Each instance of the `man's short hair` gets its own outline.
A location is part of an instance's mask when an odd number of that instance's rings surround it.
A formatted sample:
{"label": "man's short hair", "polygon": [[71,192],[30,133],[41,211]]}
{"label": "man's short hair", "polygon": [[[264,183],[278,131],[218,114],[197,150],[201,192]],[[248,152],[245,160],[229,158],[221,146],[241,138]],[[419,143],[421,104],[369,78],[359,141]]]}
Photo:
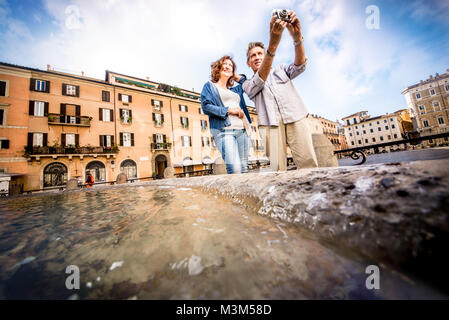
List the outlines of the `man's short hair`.
{"label": "man's short hair", "polygon": [[264,44],[261,42],[251,42],[248,44],[247,55],[247,62],[249,59],[249,54],[250,50],[256,47],[261,47],[264,51],[265,49]]}

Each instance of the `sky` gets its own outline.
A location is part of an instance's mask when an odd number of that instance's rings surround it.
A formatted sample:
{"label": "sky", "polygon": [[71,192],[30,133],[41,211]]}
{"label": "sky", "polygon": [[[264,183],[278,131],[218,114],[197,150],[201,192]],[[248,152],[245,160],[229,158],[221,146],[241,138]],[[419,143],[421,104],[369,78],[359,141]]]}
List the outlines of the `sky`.
{"label": "sky", "polygon": [[[237,65],[237,72],[251,77],[253,73],[246,63],[246,49],[249,42],[260,41],[269,44],[269,22],[273,8],[293,9],[300,19],[308,61],[306,71],[293,81],[310,112],[334,121],[361,110],[367,110],[372,117],[406,107],[405,97],[400,93],[407,87],[438,73],[445,73],[449,65],[449,0],[304,0],[300,1],[254,0],[101,0],[0,0],[0,61],[45,70],[48,64],[56,70],[61,71],[103,79],[107,70],[164,83],[199,92],[210,77],[210,64],[225,54],[232,55]],[[294,62],[294,48],[291,36],[285,29],[273,64],[290,63]]]}

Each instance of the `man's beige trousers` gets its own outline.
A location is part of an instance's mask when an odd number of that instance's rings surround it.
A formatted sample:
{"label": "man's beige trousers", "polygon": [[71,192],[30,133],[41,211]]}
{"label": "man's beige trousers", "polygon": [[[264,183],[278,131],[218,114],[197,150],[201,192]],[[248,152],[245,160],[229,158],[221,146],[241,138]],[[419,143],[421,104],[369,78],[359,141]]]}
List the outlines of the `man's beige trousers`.
{"label": "man's beige trousers", "polygon": [[266,154],[270,161],[270,166],[273,171],[285,171],[287,168],[287,145],[290,147],[293,159],[298,169],[318,167],[318,164],[313,145],[311,132],[307,117],[300,120],[289,124],[284,124],[281,120],[279,126],[260,126],[259,131]]}

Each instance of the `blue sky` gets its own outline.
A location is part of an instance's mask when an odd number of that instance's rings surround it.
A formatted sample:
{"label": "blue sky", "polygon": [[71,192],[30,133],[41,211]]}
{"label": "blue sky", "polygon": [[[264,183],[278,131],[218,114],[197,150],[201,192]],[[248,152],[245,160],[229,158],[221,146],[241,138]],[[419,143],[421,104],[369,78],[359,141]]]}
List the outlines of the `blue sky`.
{"label": "blue sky", "polygon": [[[249,41],[268,41],[268,24],[272,8],[287,8],[295,10],[302,23],[308,65],[304,74],[293,81],[310,112],[334,120],[361,110],[368,110],[372,116],[394,111],[406,105],[402,90],[437,73],[444,73],[449,67],[449,0],[381,0],[317,0],[289,1],[253,0],[243,1],[193,0],[189,1],[173,0],[158,1],[148,0],[58,0],[22,1],[0,0],[0,61],[44,69],[48,63],[57,70],[88,75],[102,80],[106,69],[170,84],[199,91],[210,76],[210,63],[225,54],[231,54],[235,59],[239,72],[251,76],[252,72],[246,65],[246,47]],[[286,30],[276,55],[275,63],[291,63],[294,57],[292,41]],[[365,23],[370,14],[365,11],[370,4],[379,7],[380,29],[368,29]]]}

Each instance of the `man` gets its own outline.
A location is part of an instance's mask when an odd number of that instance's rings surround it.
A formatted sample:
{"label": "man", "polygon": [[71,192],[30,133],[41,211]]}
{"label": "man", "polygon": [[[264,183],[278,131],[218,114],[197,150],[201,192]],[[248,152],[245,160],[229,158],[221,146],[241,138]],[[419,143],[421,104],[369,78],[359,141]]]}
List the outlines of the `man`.
{"label": "man", "polygon": [[[313,146],[311,132],[307,118],[308,112],[301,98],[291,81],[305,70],[306,62],[305,52],[299,19],[293,11],[289,11],[290,21],[286,22],[273,16],[270,22],[270,38],[268,48],[266,52],[262,42],[252,42],[248,45],[247,58],[247,64],[254,71],[254,76],[243,83],[243,89],[254,103],[258,113],[259,129],[265,150],[270,160],[270,165],[273,171],[286,171],[287,144],[290,148],[297,168],[309,168],[318,166],[317,160]],[[294,63],[287,65],[280,65],[271,69],[274,56],[286,26],[293,39],[295,51],[295,58]]]}

